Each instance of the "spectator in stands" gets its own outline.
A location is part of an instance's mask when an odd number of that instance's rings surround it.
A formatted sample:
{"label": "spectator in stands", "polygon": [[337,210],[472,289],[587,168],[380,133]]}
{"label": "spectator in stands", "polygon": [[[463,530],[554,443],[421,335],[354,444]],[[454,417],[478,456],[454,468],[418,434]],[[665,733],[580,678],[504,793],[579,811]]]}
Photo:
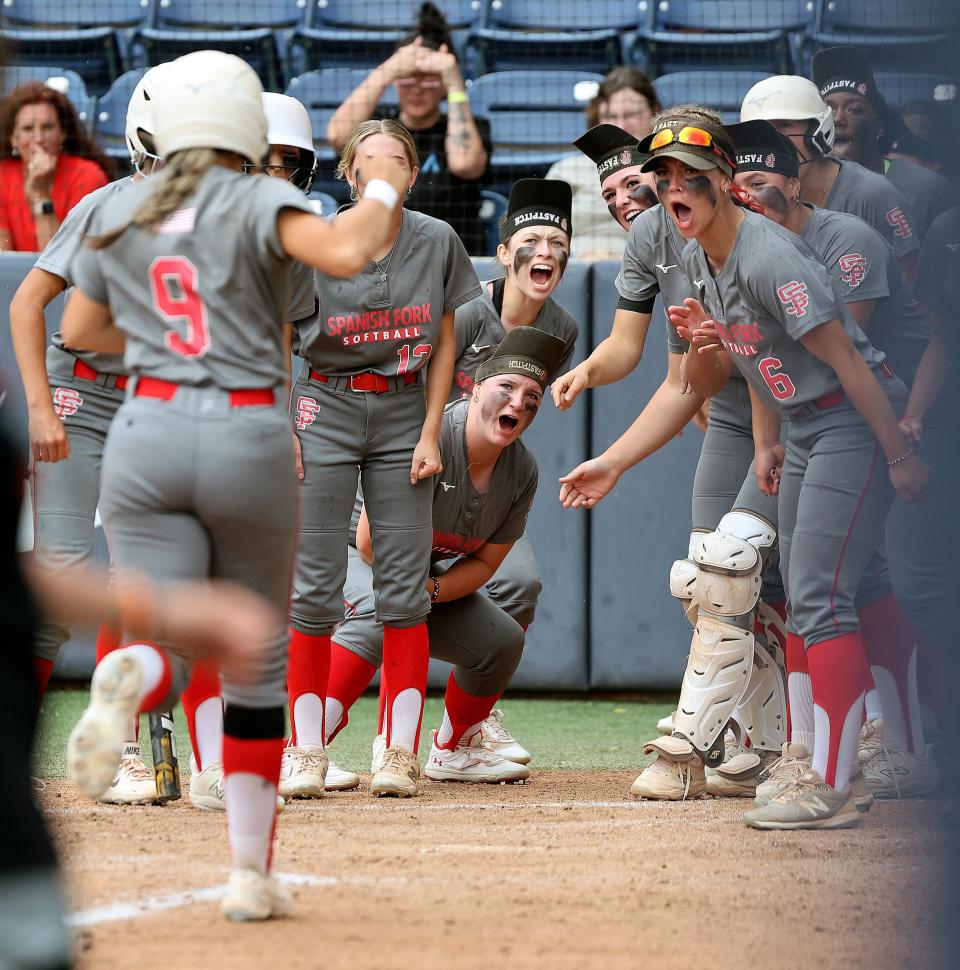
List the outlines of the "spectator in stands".
{"label": "spectator in stands", "polygon": [[[567,181],[573,192],[573,220],[578,230],[572,243],[571,256],[582,259],[618,259],[622,257],[626,237],[619,226],[613,221],[597,189],[597,166],[586,156],[579,152],[561,159],[549,169],[546,178]],[[638,141],[648,134],[654,115],[662,109],[651,81],[643,72],[633,67],[617,67],[607,75],[586,110],[587,130],[601,123],[616,125],[634,135]]]}
{"label": "spectator in stands", "polygon": [[73,106],[65,95],[39,82],[31,82],[15,89],[0,105],[0,250],[37,252],[45,246],[69,211],[87,194],[108,183],[112,165],[84,130]]}
{"label": "spectator in stands", "polygon": [[[485,253],[484,229],[480,219],[481,187],[487,174],[492,149],[488,121],[473,117],[446,20],[434,4],[425,2],[419,10],[418,22],[389,59],[374,70],[343,103],[328,123],[327,141],[339,151],[357,125],[368,119],[396,119],[412,134],[420,158],[420,175],[405,206],[443,220],[453,227],[471,254]],[[389,86],[396,87],[399,108],[378,108],[379,101]],[[448,103],[445,115],[440,109],[444,97]]]}

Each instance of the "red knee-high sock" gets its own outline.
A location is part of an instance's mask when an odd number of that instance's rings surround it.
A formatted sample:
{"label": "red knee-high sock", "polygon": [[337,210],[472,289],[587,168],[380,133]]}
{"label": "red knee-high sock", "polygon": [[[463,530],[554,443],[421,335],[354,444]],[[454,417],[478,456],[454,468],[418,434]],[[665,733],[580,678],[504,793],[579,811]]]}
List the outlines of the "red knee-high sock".
{"label": "red knee-high sock", "polygon": [[386,689],[386,742],[388,747],[398,745],[414,753],[418,750],[419,738],[429,662],[429,643],[426,622],[407,628],[400,628],[384,625],[383,661],[382,672]]}
{"label": "red knee-high sock", "polygon": [[801,743],[811,754],[814,742],[814,725],[813,698],[807,652],[803,640],[799,635],[787,632],[786,658],[789,728],[789,736],[791,743]]}
{"label": "red knee-high sock", "polygon": [[262,872],[269,872],[272,856],[276,814],[276,798],[283,746],[283,738],[257,739],[243,739],[225,734],[223,742],[224,784],[227,807],[227,824],[233,866],[239,868],[254,868]]}
{"label": "red knee-high sock", "polygon": [[101,625],[98,629],[96,644],[96,663],[99,664],[104,657],[121,646],[122,640],[120,632],[108,625]]}
{"label": "red knee-high sock", "polygon": [[381,676],[379,688],[378,703],[378,735],[385,734],[386,729],[385,724],[386,698],[386,692],[385,679],[381,670]]}
{"label": "red knee-high sock", "polygon": [[455,672],[451,671],[446,687],[444,719],[440,729],[437,733],[436,742],[438,747],[453,750],[465,735],[487,718],[501,694],[480,697],[466,692],[456,681]]}
{"label": "red knee-high sock", "polygon": [[42,702],[47,688],[52,671],[54,663],[53,661],[37,657],[33,657],[33,668],[38,709]]}
{"label": "red knee-high sock", "polygon": [[323,706],[326,697],[330,666],[331,640],[329,636],[310,635],[291,629],[288,665],[288,687],[292,741],[295,746],[306,745],[323,747],[324,742],[324,715]]}
{"label": "red knee-high sock", "polygon": [[333,641],[331,641],[330,665],[325,704],[325,741],[329,744],[348,723],[350,709],[370,683],[377,670],[374,666],[350,650]]}
{"label": "red knee-high sock", "polygon": [[[222,711],[220,699],[220,682],[217,662],[208,660],[194,662],[191,679],[181,696],[181,701],[198,770],[203,770],[209,763],[222,759]],[[215,702],[217,718],[213,719],[204,717],[198,730],[197,710],[208,701]]]}
{"label": "red knee-high sock", "polygon": [[886,740],[910,752],[921,753],[923,746],[920,726],[916,663],[916,634],[893,595],[890,593],[858,610],[861,634],[871,673],[879,695]]}
{"label": "red knee-high sock", "polygon": [[860,633],[854,632],[817,643],[807,650],[814,707],[815,736],[813,755],[813,767],[827,784],[842,789],[849,783],[849,770],[856,752],[862,715],[863,691],[867,662]]}

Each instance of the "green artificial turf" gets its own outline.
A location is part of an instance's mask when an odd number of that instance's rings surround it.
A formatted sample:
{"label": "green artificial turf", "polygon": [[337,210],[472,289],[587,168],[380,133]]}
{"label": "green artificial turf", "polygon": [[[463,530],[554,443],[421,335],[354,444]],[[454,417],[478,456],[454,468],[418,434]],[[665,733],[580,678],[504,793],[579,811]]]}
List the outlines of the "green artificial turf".
{"label": "green artificial turf", "polygon": [[[642,758],[642,744],[656,735],[655,722],[671,709],[670,701],[624,698],[561,699],[533,697],[507,698],[500,705],[505,714],[505,726],[534,756],[534,764],[541,769],[622,769],[638,767]],[[87,690],[59,688],[48,691],[42,706],[37,740],[35,773],[41,777],[62,777],[66,775],[66,742],[87,701]],[[349,725],[334,742],[330,755],[342,768],[358,771],[369,771],[371,741],[376,732],[377,696],[366,695],[352,708]],[[421,751],[429,750],[429,729],[439,726],[443,705],[442,697],[430,695],[427,700]],[[185,768],[191,750],[181,709],[174,711],[180,761]],[[149,735],[145,717],[141,727],[144,753],[149,762]]]}

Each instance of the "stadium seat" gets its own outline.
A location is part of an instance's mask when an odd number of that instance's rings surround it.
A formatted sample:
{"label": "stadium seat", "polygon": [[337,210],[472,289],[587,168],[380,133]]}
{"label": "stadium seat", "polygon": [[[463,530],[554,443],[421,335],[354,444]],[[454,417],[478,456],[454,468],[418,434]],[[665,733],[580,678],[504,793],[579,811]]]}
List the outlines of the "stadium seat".
{"label": "stadium seat", "polygon": [[934,100],[952,103],[955,108],[960,98],[960,75],[876,72],[874,76],[877,85],[887,102],[892,105],[899,106],[913,100]]}
{"label": "stadium seat", "polygon": [[751,0],[659,0],[655,7],[652,22],[639,28],[633,57],[651,76],[690,69],[709,68],[732,70],[763,70],[773,73],[792,73],[794,66],[790,37],[812,27],[815,15],[814,0],[773,0],[766,2]]}
{"label": "stadium seat", "polygon": [[[408,34],[422,0],[367,0],[361,3],[354,0],[318,0],[311,8],[304,27],[296,31],[292,39],[292,59],[300,70],[334,67],[346,67],[371,69],[384,61],[394,52],[398,41]],[[443,11],[451,27],[454,44],[462,61],[467,28],[479,22],[485,12],[487,0],[438,0],[437,6]]]}
{"label": "stadium seat", "polygon": [[764,72],[709,70],[679,72],[663,75],[654,81],[654,86],[661,104],[665,107],[687,103],[701,104],[719,112],[726,123],[738,123],[741,103],[748,90],[755,84],[770,75]]}
{"label": "stadium seat", "polygon": [[[310,116],[318,156],[322,161],[336,159],[336,152],[326,146],[326,130],[328,122],[339,106],[366,77],[368,73],[365,69],[337,67],[307,72],[291,79],[285,93],[300,100],[306,107]],[[387,106],[396,105],[395,91],[392,87],[387,89],[381,104]]]}
{"label": "stadium seat", "polygon": [[134,88],[146,71],[145,67],[129,71],[122,75],[98,101],[96,108],[95,130],[99,144],[110,157],[120,160],[127,160],[129,155],[124,136],[127,107]]}
{"label": "stadium seat", "polygon": [[8,94],[22,84],[37,81],[42,82],[66,95],[76,109],[81,121],[89,128],[93,127],[96,100],[88,94],[83,80],[75,71],[44,65],[13,65],[4,68],[2,75],[3,94]]}
{"label": "stadium seat", "polygon": [[7,62],[11,64],[46,65],[76,72],[83,78],[88,91],[95,95],[102,93],[123,72],[124,54],[131,29],[145,22],[149,14],[150,0],[15,0],[4,0],[0,10],[0,19]]}
{"label": "stadium seat", "polygon": [[284,71],[279,52],[278,33],[289,32],[305,18],[305,0],[238,0],[228,3],[221,0],[159,0],[154,24],[137,31],[135,42],[142,49],[147,65],[156,65],[195,50],[212,48],[241,56],[256,70],[267,90],[278,91],[283,89]]}
{"label": "stadium seat", "polygon": [[494,147],[491,163],[495,170],[530,169],[545,169],[561,155],[570,151],[572,141],[584,132],[584,107],[593,96],[604,76],[581,71],[535,70],[499,72],[478,77],[469,89],[474,115],[489,119]]}
{"label": "stadium seat", "polygon": [[508,198],[498,192],[484,189],[481,193],[482,201],[480,211],[480,217],[484,225],[486,246],[487,250],[486,254],[491,256],[496,253],[499,242],[499,225],[501,217],[506,214],[508,206]]}
{"label": "stadium seat", "polygon": [[955,56],[957,34],[960,29],[960,6],[953,0],[819,0],[817,23],[812,35],[813,50],[818,50],[826,47],[851,44],[869,49],[870,61],[875,69],[890,72],[929,71],[934,64],[949,65]]}
{"label": "stadium seat", "polygon": [[486,24],[471,31],[469,45],[476,53],[477,75],[512,69],[525,69],[540,66],[593,71],[603,73],[622,63],[628,53],[638,24],[647,17],[652,0],[604,0],[588,4],[580,0],[555,0],[551,3],[532,3],[527,0],[493,0]]}

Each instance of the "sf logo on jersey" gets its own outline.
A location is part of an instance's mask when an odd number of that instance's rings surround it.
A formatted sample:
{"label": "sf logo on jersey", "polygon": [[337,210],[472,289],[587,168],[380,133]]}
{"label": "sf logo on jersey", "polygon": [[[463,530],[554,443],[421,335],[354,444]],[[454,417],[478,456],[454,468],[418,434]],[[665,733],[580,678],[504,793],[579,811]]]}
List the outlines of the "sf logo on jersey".
{"label": "sf logo on jersey", "polygon": [[903,239],[908,239],[913,237],[913,230],[907,217],[899,206],[886,212],[886,220],[894,229],[895,235]]}
{"label": "sf logo on jersey", "polygon": [[83,398],[75,389],[64,387],[58,387],[55,391],[53,397],[55,412],[59,418],[63,419],[76,413],[83,404]]}
{"label": "sf logo on jersey", "polygon": [[320,410],[319,402],[309,397],[300,396],[297,401],[297,415],[296,426],[298,430],[303,430],[315,422],[316,417]]}
{"label": "sf logo on jersey", "polygon": [[857,288],[866,276],[867,266],[867,261],[864,256],[858,253],[848,253],[839,258],[839,265],[844,274],[841,279],[848,284],[851,290]]}
{"label": "sf logo on jersey", "polygon": [[794,280],[777,288],[777,295],[781,302],[786,308],[786,312],[790,315],[797,317],[803,316],[809,303],[807,284]]}

